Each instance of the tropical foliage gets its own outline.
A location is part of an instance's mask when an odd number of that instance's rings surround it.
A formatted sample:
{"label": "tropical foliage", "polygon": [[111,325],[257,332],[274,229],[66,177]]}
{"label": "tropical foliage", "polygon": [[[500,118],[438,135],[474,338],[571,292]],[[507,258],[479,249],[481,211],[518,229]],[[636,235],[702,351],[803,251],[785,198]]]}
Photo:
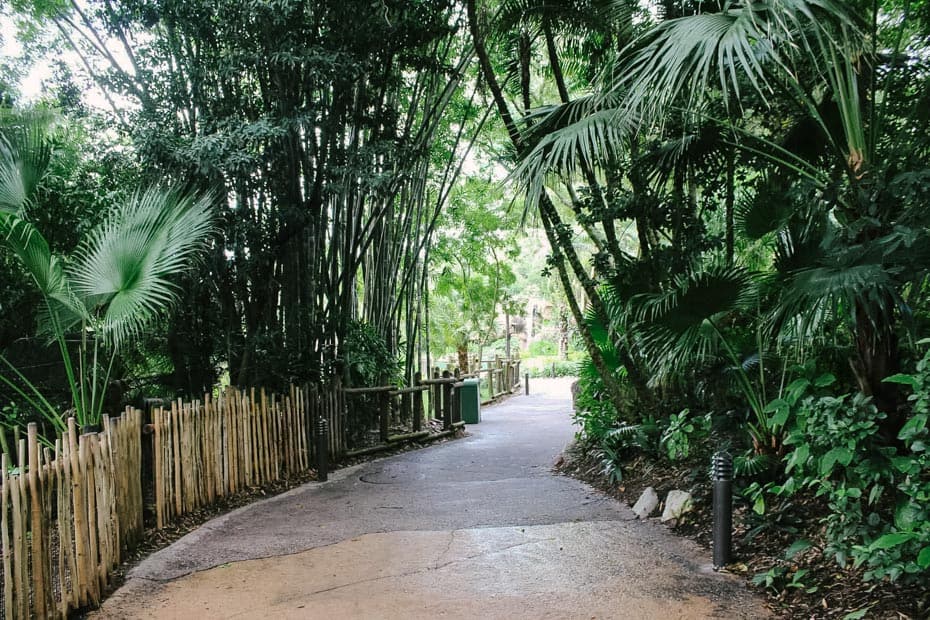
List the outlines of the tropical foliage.
{"label": "tropical foliage", "polygon": [[[917,583],[928,578],[927,360],[922,342],[930,326],[930,134],[930,4],[924,0],[546,0],[451,0],[241,3],[227,0],[92,2],[14,2],[31,53],[64,45],[78,56],[78,66],[60,67],[46,102],[63,109],[58,121],[33,124],[8,121],[23,112],[14,85],[25,69],[1,64],[0,220],[3,236],[0,331],[7,422],[36,411],[59,428],[63,407],[92,422],[129,383],[167,395],[198,393],[221,382],[276,387],[294,381],[394,384],[432,366],[441,354],[465,369],[474,353],[510,342],[500,325],[540,294],[559,332],[558,355],[535,372],[580,374],[575,414],[582,440],[610,480],[619,481],[635,456],[702,471],[709,451],[726,447],[736,456],[739,488],[758,530],[780,527],[804,500],[819,521],[791,550],[818,550],[869,579]],[[48,350],[25,336],[37,321],[59,359],[50,371]],[[776,566],[759,583],[804,589]],[[570,332],[586,357],[566,361]],[[81,101],[87,91],[100,94],[104,112]]]}
{"label": "tropical foliage", "polygon": [[[53,155],[39,122],[27,118],[7,126],[0,137],[0,236],[4,245],[17,257],[43,302],[38,315],[40,335],[46,335],[59,349],[70,392],[71,406],[80,425],[99,423],[119,346],[138,335],[176,301],[179,292],[173,278],[186,269],[205,246],[213,221],[211,196],[196,197],[173,186],[165,189],[154,187],[134,193],[127,201],[117,205],[91,230],[69,257],[57,255],[28,215],[33,202]],[[45,418],[58,431],[65,430],[61,411],[2,354],[0,360],[5,367],[0,381]],[[76,352],[67,340],[76,333]]]}
{"label": "tropical foliage", "polygon": [[[592,359],[582,376],[578,414],[583,438],[617,467],[630,449],[681,459],[722,444],[734,450],[751,499],[764,510],[767,491],[785,499],[797,492],[813,493],[825,503],[825,546],[842,565],[867,566],[866,578],[925,580],[928,554],[910,481],[927,477],[922,442],[903,444],[922,425],[918,394],[908,404],[900,385],[921,355],[915,342],[926,333],[928,146],[925,126],[930,85],[927,62],[927,4],[920,2],[832,2],[828,0],[662,2],[657,13],[632,19],[636,6],[617,12],[615,3],[584,3],[586,14],[607,10],[598,25],[545,40],[554,12],[579,10],[577,3],[505,3],[500,15],[482,24],[476,3],[470,3],[474,38],[493,42],[494,28],[508,29],[517,10],[531,42],[544,42],[550,71],[534,79],[557,84],[536,103],[504,79],[490,89],[517,152],[513,178],[550,234],[554,264],[566,285],[574,275],[585,290],[574,311]],[[567,90],[559,55],[600,45],[603,52],[571,68],[586,77]],[[597,246],[589,269],[573,255],[579,234]],[[635,431],[641,425],[658,428],[649,446]],[[494,64],[486,63],[486,80],[495,80]]]}

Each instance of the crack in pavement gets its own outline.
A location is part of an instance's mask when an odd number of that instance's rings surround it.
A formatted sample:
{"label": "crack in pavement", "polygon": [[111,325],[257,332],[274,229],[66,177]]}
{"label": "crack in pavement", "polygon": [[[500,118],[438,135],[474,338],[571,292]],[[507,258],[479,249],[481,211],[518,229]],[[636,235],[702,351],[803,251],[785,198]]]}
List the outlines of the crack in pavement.
{"label": "crack in pavement", "polygon": [[[284,598],[278,600],[282,603],[288,603],[311,598],[315,596],[349,588],[353,586],[378,582],[391,579],[403,578],[446,568],[450,566],[485,556],[491,556],[517,548],[557,540],[553,537],[545,537],[521,542],[489,550],[459,558],[440,564],[434,564],[408,571],[358,580]],[[227,617],[232,618],[245,616],[254,613],[256,609],[264,609],[260,606],[255,608],[245,610]],[[446,549],[437,560],[443,556],[451,546],[456,530],[452,530],[452,535]]]}
{"label": "crack in pavement", "polygon": [[448,553],[452,546],[454,542],[456,533],[459,530],[452,530],[450,533],[450,537],[447,543],[445,548],[437,557],[434,563],[438,563]]}

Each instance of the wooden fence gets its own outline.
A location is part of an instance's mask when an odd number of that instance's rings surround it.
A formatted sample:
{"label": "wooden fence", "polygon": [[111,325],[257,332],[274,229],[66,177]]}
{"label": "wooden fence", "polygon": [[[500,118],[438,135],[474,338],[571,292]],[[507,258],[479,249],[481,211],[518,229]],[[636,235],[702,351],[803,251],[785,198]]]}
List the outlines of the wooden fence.
{"label": "wooden fence", "polygon": [[521,383],[521,359],[505,359],[498,356],[490,360],[481,360],[475,359],[472,372],[462,376],[480,378],[481,382],[482,403],[486,404],[501,396],[513,393]]}
{"label": "wooden fence", "polygon": [[161,528],[173,519],[215,502],[219,498],[253,486],[259,486],[306,470],[310,468],[307,392],[292,387],[285,397],[268,396],[264,390],[246,392],[228,388],[215,401],[208,396],[202,401],[172,403],[170,408],[156,408],[152,414],[155,501],[157,527]]}
{"label": "wooden fence", "polygon": [[[102,592],[124,553],[138,543],[143,532],[143,482],[151,489],[155,508],[155,527],[162,528],[182,516],[236,492],[306,471],[313,466],[319,419],[325,420],[330,458],[336,460],[431,434],[424,428],[429,416],[441,421],[444,434],[462,426],[457,396],[462,377],[436,371],[433,377],[421,380],[419,374],[410,387],[343,388],[338,381],[324,387],[293,388],[284,396],[269,395],[263,390],[240,391],[229,387],[217,397],[190,402],[177,401],[151,411],[149,422],[142,411],[129,408],[118,418],[104,417],[100,433],[79,434],[74,420],[69,418],[67,433],[52,446],[41,446],[36,425],[29,425],[28,437],[18,441],[16,462],[5,453],[0,464],[0,546],[2,550],[2,608],[6,619],[64,617],[72,610],[99,603]],[[485,370],[495,395],[511,391],[519,381],[519,363],[503,362]],[[361,442],[349,436],[348,422],[361,406],[361,399],[368,399],[371,442]],[[143,467],[143,450],[151,443],[151,463]]]}
{"label": "wooden fence", "polygon": [[120,563],[122,552],[136,544],[142,532],[141,445],[141,411],[129,409],[118,419],[104,418],[104,432],[78,435],[74,419],[69,419],[67,435],[55,442],[54,449],[40,446],[35,424],[29,426],[28,439],[21,440],[18,447],[18,467],[11,470],[9,455],[2,454],[2,475],[0,530],[3,554],[3,608],[5,617],[11,619],[66,617],[69,611],[86,605],[99,603],[102,589],[106,587],[112,569]]}

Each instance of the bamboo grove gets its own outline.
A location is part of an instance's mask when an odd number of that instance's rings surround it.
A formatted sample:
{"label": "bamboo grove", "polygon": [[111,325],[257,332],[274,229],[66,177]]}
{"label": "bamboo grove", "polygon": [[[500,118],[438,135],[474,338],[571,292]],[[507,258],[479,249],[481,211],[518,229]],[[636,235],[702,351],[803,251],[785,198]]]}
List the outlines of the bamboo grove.
{"label": "bamboo grove", "polygon": [[232,383],[239,385],[282,385],[290,380],[323,380],[340,370],[338,360],[353,322],[366,323],[386,344],[388,362],[401,354],[411,375],[423,345],[423,307],[427,255],[436,220],[461,170],[461,161],[481,125],[473,81],[466,83],[472,52],[460,33],[463,9],[453,2],[311,2],[121,2],[63,3],[44,10],[61,35],[77,52],[135,145],[144,166],[158,176],[178,179],[221,196],[219,236],[206,262],[181,285],[185,292],[167,328],[174,387],[184,393],[197,393],[215,384],[217,367],[226,364]]}

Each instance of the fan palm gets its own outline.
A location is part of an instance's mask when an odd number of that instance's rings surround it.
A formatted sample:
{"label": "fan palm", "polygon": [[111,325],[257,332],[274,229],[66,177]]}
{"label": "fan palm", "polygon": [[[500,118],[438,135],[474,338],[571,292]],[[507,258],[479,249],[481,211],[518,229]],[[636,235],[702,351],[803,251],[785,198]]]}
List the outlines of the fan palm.
{"label": "fan palm", "polygon": [[[780,448],[780,438],[766,411],[764,345],[761,333],[757,333],[757,351],[747,358],[742,356],[723,326],[733,315],[744,316],[757,310],[761,282],[758,275],[739,267],[711,267],[690,274],[677,277],[664,292],[637,295],[631,301],[631,328],[638,332],[640,345],[652,362],[655,373],[653,381],[659,381],[709,359],[720,349],[728,361],[738,389],[746,400],[754,419],[747,426],[756,452],[760,454],[775,452]],[[749,375],[754,367],[760,375],[755,380]]]}
{"label": "fan palm", "polygon": [[[120,345],[138,335],[176,300],[177,290],[171,279],[187,268],[204,248],[213,225],[210,196],[185,193],[176,187],[154,187],[136,192],[126,201],[118,205],[89,233],[70,257],[56,255],[43,235],[28,218],[27,208],[50,160],[47,144],[41,132],[28,124],[0,134],[0,241],[18,257],[44,301],[39,313],[39,330],[58,346],[66,374],[75,417],[80,425],[97,424],[101,417],[106,389]],[[0,355],[0,360],[9,374],[0,374],[0,380],[59,430],[66,428],[59,411],[10,361]],[[78,330],[76,352],[65,336]]]}
{"label": "fan palm", "polygon": [[[766,232],[759,223],[767,218],[782,236],[791,217],[830,223],[816,228],[825,235],[813,241],[822,251],[804,264],[794,255],[782,281],[781,311],[822,314],[825,304],[842,310],[852,334],[856,354],[852,362],[861,388],[887,410],[894,410],[894,397],[878,398],[890,388],[880,382],[883,374],[895,372],[897,353],[894,324],[907,312],[899,292],[908,284],[919,290],[930,264],[905,255],[902,238],[927,227],[921,219],[905,234],[894,226],[916,214],[894,190],[925,165],[915,155],[926,152],[912,128],[922,124],[930,84],[926,60],[919,52],[909,55],[909,3],[890,5],[839,2],[832,0],[748,0],[727,2],[720,11],[667,20],[653,28],[627,50],[621,69],[610,73],[600,91],[584,102],[585,112],[543,138],[526,155],[519,172],[529,188],[541,186],[549,174],[571,172],[583,161],[606,165],[629,134],[663,126],[670,112],[683,109],[706,118],[706,102],[713,97],[723,101],[726,119],[721,120],[732,144],[778,172],[776,185],[764,190],[786,205],[789,192],[807,196],[792,206],[817,207],[802,213],[781,211],[775,219],[745,211],[742,218],[756,236]],[[782,128],[760,130],[759,123],[744,124],[742,111],[790,106],[804,123],[804,140],[818,142],[817,153],[809,154],[779,139]],[[571,104],[551,112],[565,119]]]}

